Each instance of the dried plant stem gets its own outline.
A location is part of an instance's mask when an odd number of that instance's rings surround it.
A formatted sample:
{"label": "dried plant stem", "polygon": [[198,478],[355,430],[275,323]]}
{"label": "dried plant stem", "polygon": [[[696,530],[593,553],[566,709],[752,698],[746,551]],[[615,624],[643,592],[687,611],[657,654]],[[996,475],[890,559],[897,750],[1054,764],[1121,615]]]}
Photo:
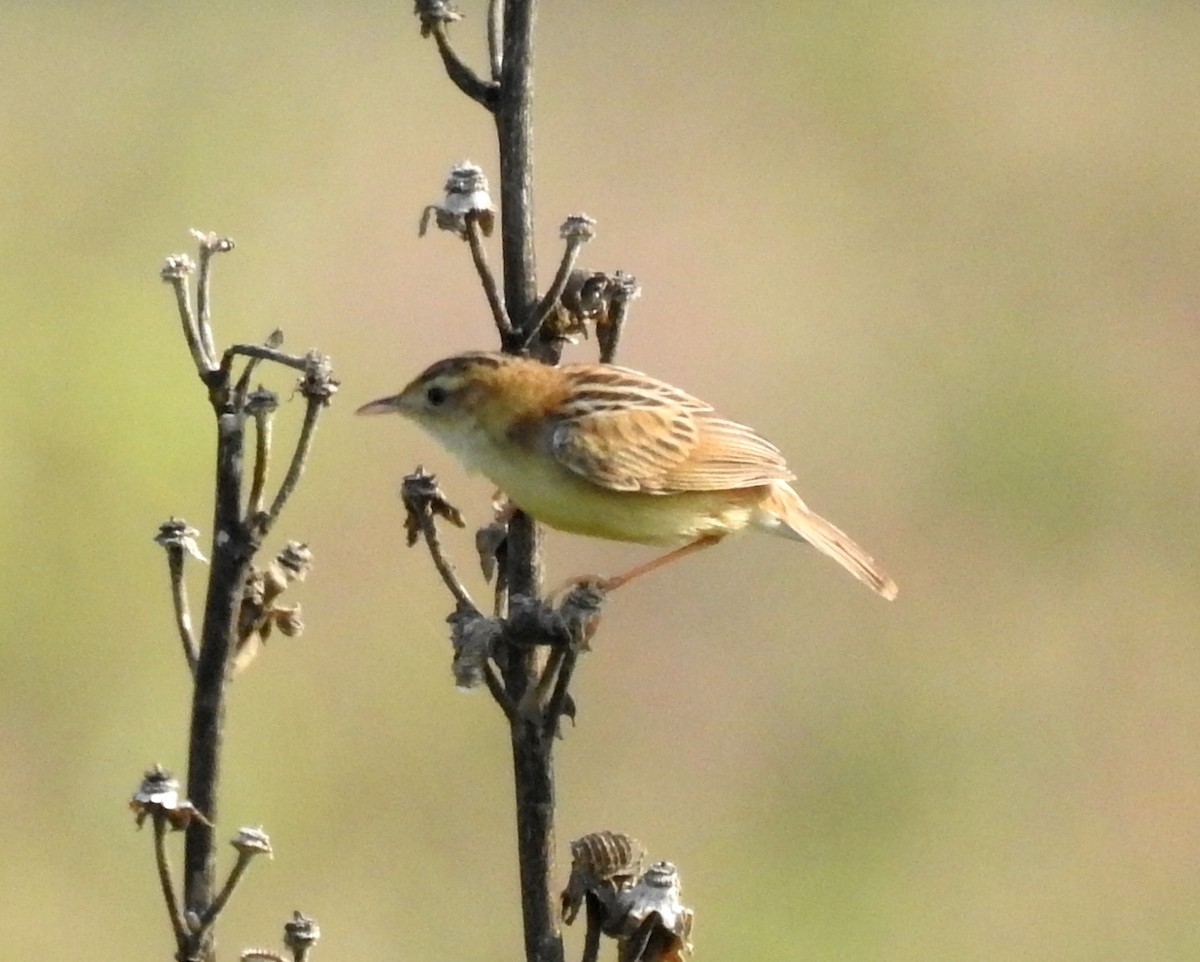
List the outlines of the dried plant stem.
{"label": "dried plant stem", "polygon": [[[214,899],[215,861],[212,824],[217,821],[216,796],[224,731],[226,679],[246,580],[258,541],[241,521],[240,504],[245,418],[239,410],[218,408],[217,467],[212,558],[202,637],[195,679],[190,730],[187,796],[206,819],[193,819],[186,830],[184,903],[187,910],[202,918]],[[199,948],[206,951],[202,939]]]}
{"label": "dried plant stem", "polygon": [[432,26],[431,30],[448,76],[465,95],[490,111],[495,109],[496,95],[496,83],[482,80],[467,64],[460,59],[450,44],[444,24],[438,23]]}
{"label": "dried plant stem", "polygon": [[514,328],[499,292],[495,277],[490,268],[482,240],[481,229],[477,219],[473,217],[467,219],[466,228],[466,236],[473,260],[491,310],[495,324],[503,341],[508,342],[514,334]]}
{"label": "dried plant stem", "polygon": [[184,551],[180,549],[168,550],[168,560],[173,606],[177,628],[190,674],[195,677],[198,655],[191,618],[184,574]]}
{"label": "dried plant stem", "polygon": [[324,405],[324,401],[318,397],[308,397],[304,420],[301,427],[300,434],[285,476],[267,514],[267,518],[262,521],[263,531],[268,530],[278,518],[283,508],[292,494],[303,472],[312,444],[318,417]]}
{"label": "dried plant stem", "polygon": [[239,852],[238,858],[225,883],[206,911],[201,918],[201,932],[209,929],[224,908],[248,866],[255,856],[251,853]]}
{"label": "dried plant stem", "polygon": [[167,831],[167,820],[164,812],[156,811],[153,816],[154,846],[157,872],[162,892],[177,944],[182,946],[186,937],[186,925],[175,890],[172,872],[165,844],[165,838]]}

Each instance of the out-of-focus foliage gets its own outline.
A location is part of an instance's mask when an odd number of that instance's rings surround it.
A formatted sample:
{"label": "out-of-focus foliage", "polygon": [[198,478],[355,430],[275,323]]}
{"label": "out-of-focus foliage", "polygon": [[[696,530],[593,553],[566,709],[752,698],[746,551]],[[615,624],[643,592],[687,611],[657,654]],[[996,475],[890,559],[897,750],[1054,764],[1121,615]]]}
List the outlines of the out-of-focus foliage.
{"label": "out-of-focus foliage", "polygon": [[[560,747],[560,854],[565,882],[567,839],[604,827],[630,832],[681,867],[699,958],[941,960],[1195,959],[1200,858],[1200,602],[1196,601],[1200,407],[1200,7],[1164,2],[638,4],[561,0],[542,5],[537,56],[537,203],[543,279],[551,274],[562,216],[584,210],[600,224],[581,266],[634,271],[643,286],[621,359],[674,381],[760,429],[786,450],[808,499],[876,552],[902,585],[900,600],[886,606],[814,554],[770,538],[739,539],[618,593],[578,677],[579,724]],[[397,479],[423,462],[478,525],[491,492],[403,423],[353,420],[353,406],[395,388],[438,354],[495,343],[465,247],[444,234],[417,241],[417,217],[464,156],[496,175],[489,121],[450,87],[405,4],[3,4],[0,8],[0,180],[5,204],[0,295],[7,373],[0,381],[0,774],[0,958],[163,958],[171,951],[149,848],[123,805],[152,762],[182,771],[188,696],[155,529],[174,513],[210,534],[212,424],[157,267],[197,227],[230,233],[240,245],[215,268],[215,321],[219,339],[257,339],[282,326],[289,348],[330,352],[343,385],[278,537],[308,541],[317,563],[304,587],[305,637],[274,640],[233,692],[220,829],[263,823],[277,857],[252,869],[221,928],[222,954],[273,940],[295,907],[320,920],[328,958],[487,959],[519,951],[505,729],[490,702],[452,690],[443,593],[423,556],[404,550]],[[552,535],[551,577],[618,569],[641,551]],[[481,2],[453,32],[481,65]],[[472,572],[469,532],[446,537]],[[302,408],[294,398],[278,416],[284,436]]]}

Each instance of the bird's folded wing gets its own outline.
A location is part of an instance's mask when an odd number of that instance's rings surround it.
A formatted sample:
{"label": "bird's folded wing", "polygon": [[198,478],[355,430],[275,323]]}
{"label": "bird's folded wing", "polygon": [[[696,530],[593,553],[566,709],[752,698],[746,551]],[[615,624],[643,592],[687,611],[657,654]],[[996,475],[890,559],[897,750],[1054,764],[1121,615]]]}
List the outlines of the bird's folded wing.
{"label": "bird's folded wing", "polygon": [[715,417],[699,402],[688,406],[666,398],[643,398],[640,404],[574,413],[555,426],[550,439],[551,452],[567,468],[597,485],[614,490],[661,494],[743,488],[793,478],[777,448],[746,426]]}

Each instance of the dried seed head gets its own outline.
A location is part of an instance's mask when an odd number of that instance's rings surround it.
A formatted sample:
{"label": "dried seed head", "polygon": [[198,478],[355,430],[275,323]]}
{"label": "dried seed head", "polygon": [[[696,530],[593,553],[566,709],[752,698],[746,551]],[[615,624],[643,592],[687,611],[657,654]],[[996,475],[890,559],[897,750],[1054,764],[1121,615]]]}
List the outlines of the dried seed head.
{"label": "dried seed head", "polygon": [[191,802],[179,796],[179,782],[166,770],[157,764],[153,768],[145,772],[140,786],[130,800],[129,806],[134,812],[137,826],[141,827],[147,817],[161,816],[176,830],[185,829],[194,817],[206,825],[210,824]]}
{"label": "dried seed head", "polygon": [[462,19],[462,15],[453,5],[445,0],[416,0],[414,7],[414,13],[421,21],[421,37],[428,37],[436,26],[457,21]]}
{"label": "dried seed head", "polygon": [[571,843],[572,867],[568,884],[561,897],[562,913],[565,923],[571,924],[589,891],[596,895],[611,919],[619,895],[632,885],[640,870],[645,851],[641,843],[627,835],[606,830],[587,834]]}
{"label": "dried seed head", "polygon": [[207,563],[207,559],[200,550],[195,539],[199,534],[198,530],[191,527],[183,519],[173,517],[161,524],[157,535],[154,539],[156,543],[168,550],[168,552],[177,551],[185,553],[202,562]]}
{"label": "dried seed head", "polygon": [[253,417],[260,417],[274,412],[278,407],[279,399],[277,394],[260,385],[259,387],[247,395],[246,406],[246,413]]}
{"label": "dried seed head", "polygon": [[692,918],[692,911],[682,904],[679,876],[674,864],[664,861],[659,861],[650,866],[637,883],[621,896],[619,901],[625,917],[624,930],[629,934],[653,913],[657,915],[662,926],[685,941],[690,930]]}
{"label": "dried seed head", "polygon": [[290,541],[280,552],[275,559],[288,583],[295,581],[303,581],[311,569],[313,561],[312,553],[307,544],[294,541]]}
{"label": "dried seed head", "polygon": [[271,613],[271,619],[278,627],[280,632],[286,637],[293,638],[298,637],[303,633],[305,626],[301,616],[301,608],[299,604],[288,606],[276,606]]}
{"label": "dried seed head", "polygon": [[162,279],[169,282],[183,279],[195,271],[195,266],[189,256],[181,253],[168,256],[165,260],[160,272]]}
{"label": "dried seed head", "polygon": [[255,827],[242,827],[231,841],[231,845],[241,854],[254,856],[264,854],[273,858],[273,853],[269,837],[263,830],[261,826]]}
{"label": "dried seed head", "polygon": [[467,160],[453,167],[444,186],[445,193],[441,202],[426,207],[422,215],[419,232],[421,236],[425,235],[431,215],[439,229],[455,233],[465,239],[469,219],[477,223],[484,236],[491,236],[494,229],[495,210],[489,191],[487,179],[480,167]]}
{"label": "dried seed head", "polygon": [[464,692],[477,687],[483,682],[485,664],[495,648],[501,633],[501,624],[496,620],[461,606],[446,619],[452,628],[451,639],[453,649],[452,668],[456,686]]}
{"label": "dried seed head", "polygon": [[567,241],[576,241],[580,243],[586,243],[595,237],[596,220],[584,214],[569,215],[560,227],[560,238]]}
{"label": "dried seed head", "polygon": [[199,243],[202,254],[209,255],[213,253],[222,253],[231,251],[236,246],[231,238],[221,236],[214,232],[191,229],[190,233]]}
{"label": "dried seed head", "polygon": [[285,946],[292,952],[297,962],[301,962],[321,935],[320,929],[315,920],[296,910],[291,920],[285,924],[283,941]]}
{"label": "dried seed head", "polygon": [[305,356],[306,364],[304,375],[298,381],[297,389],[306,399],[319,401],[324,405],[328,405],[341,384],[333,376],[329,357],[312,350]]}

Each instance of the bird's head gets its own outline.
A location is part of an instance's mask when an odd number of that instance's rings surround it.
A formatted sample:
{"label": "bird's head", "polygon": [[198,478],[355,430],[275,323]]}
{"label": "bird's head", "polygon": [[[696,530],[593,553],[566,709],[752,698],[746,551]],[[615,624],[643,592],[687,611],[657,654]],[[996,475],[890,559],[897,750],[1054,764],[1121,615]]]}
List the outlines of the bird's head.
{"label": "bird's head", "polygon": [[535,370],[544,367],[536,362],[497,353],[471,352],[449,357],[434,363],[414,379],[398,394],[373,401],[359,408],[357,414],[399,413],[417,423],[440,440],[451,443],[475,432],[502,433],[513,422],[525,414],[524,405],[530,398],[530,392],[518,388],[527,380],[538,380]]}

